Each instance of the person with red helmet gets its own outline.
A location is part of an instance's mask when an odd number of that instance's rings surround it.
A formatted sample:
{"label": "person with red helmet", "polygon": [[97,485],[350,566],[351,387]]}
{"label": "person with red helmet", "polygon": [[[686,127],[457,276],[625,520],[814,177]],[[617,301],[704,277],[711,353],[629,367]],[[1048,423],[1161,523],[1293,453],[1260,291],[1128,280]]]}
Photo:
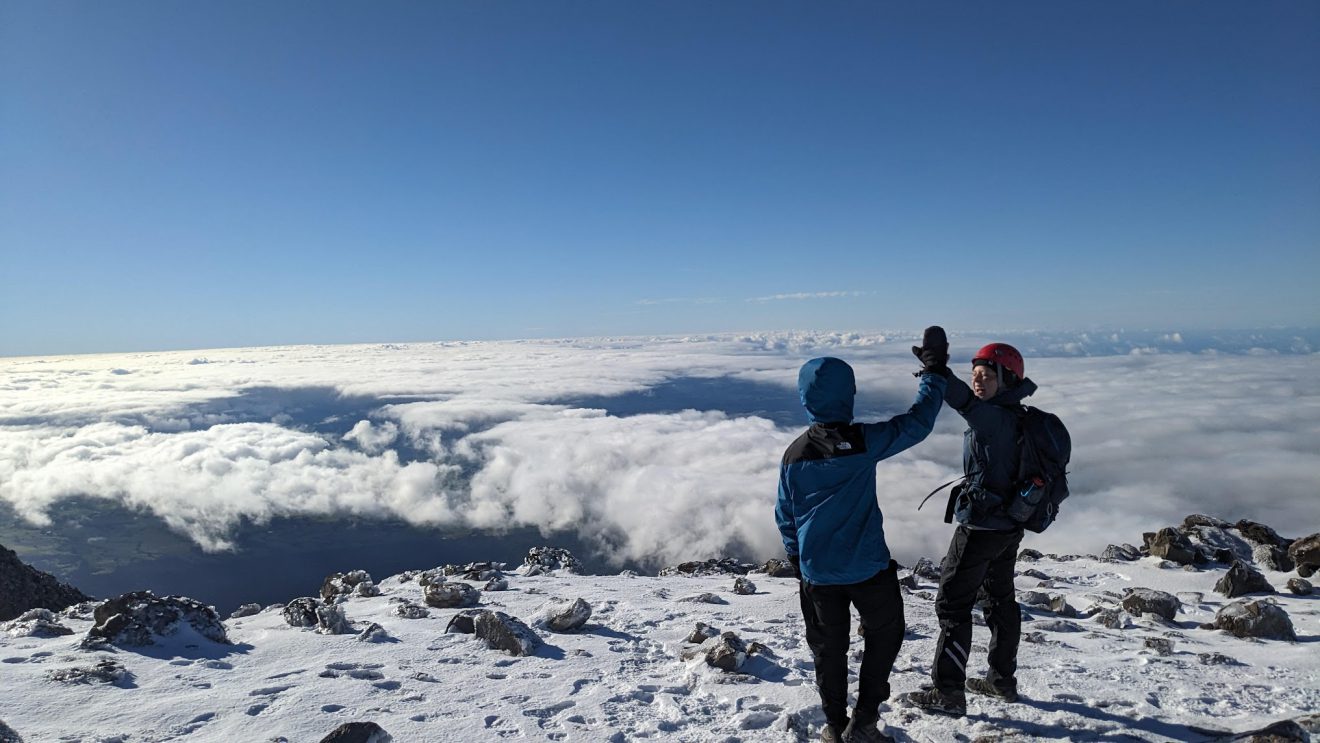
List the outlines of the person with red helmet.
{"label": "person with red helmet", "polygon": [[[1007,343],[991,343],[979,349],[972,358],[971,386],[950,374],[944,401],[969,424],[964,439],[964,481],[952,490],[944,521],[959,521],[943,563],[935,609],[941,626],[932,671],[932,685],[904,696],[908,703],[926,711],[962,716],[966,710],[966,690],[1011,702],[1017,699],[1016,669],[1021,617],[1015,594],[1015,563],[1024,528],[1003,510],[1013,494],[1019,459],[1019,418],[1023,400],[1038,388],[1026,375],[1022,353]],[[988,649],[989,672],[985,678],[966,678],[972,634],[972,609],[982,588],[989,597],[983,612],[992,637]]]}

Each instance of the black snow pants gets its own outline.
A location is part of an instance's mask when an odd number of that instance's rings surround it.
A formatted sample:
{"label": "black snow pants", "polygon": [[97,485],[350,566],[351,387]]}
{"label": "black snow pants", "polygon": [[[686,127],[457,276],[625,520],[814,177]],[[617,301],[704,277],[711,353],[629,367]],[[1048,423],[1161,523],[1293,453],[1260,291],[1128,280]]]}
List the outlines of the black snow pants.
{"label": "black snow pants", "polygon": [[979,590],[983,585],[990,599],[983,612],[992,637],[988,649],[989,672],[987,679],[1000,688],[1016,689],[1017,652],[1021,634],[1021,617],[1014,586],[1014,570],[1018,549],[1024,532],[1020,529],[1001,531],[979,530],[960,525],[956,530],[942,565],[940,584],[935,606],[941,629],[932,670],[932,681],[941,691],[961,693],[964,688],[973,628],[971,614]]}
{"label": "black snow pants", "polygon": [[859,676],[859,689],[854,715],[865,722],[877,719],[879,704],[887,699],[890,693],[889,676],[903,640],[905,631],[902,599],[896,576],[897,564],[891,560],[889,567],[860,583],[841,585],[817,585],[802,581],[800,587],[801,606],[806,628],[806,638],[814,659],[817,684],[826,720],[840,729],[847,723],[848,660],[851,622],[850,605],[856,607],[861,618],[864,650]]}

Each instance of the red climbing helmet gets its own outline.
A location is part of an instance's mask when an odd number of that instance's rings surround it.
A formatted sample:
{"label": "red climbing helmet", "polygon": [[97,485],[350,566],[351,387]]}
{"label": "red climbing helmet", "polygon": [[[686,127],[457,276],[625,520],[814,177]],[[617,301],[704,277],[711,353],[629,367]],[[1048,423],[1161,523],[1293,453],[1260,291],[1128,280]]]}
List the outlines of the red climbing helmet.
{"label": "red climbing helmet", "polygon": [[989,363],[1012,373],[1017,381],[1025,378],[1023,358],[1017,349],[1010,345],[1003,343],[993,343],[983,347],[977,351],[972,360],[973,366]]}

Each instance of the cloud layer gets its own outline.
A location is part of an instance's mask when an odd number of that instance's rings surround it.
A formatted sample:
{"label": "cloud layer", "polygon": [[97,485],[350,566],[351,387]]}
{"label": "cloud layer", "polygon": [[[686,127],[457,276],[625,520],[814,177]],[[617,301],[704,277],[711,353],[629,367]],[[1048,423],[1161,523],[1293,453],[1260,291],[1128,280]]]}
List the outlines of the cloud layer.
{"label": "cloud layer", "polygon": [[[450,528],[496,530],[533,525],[548,534],[572,531],[613,560],[656,564],[736,552],[761,559],[781,552],[772,512],[779,456],[801,429],[766,417],[729,412],[716,403],[722,379],[767,396],[766,409],[794,410],[797,365],[814,355],[842,355],[858,368],[860,418],[879,419],[905,410],[915,391],[910,335],[782,333],[707,337],[291,348],[0,360],[0,497],[30,522],[45,523],[52,504],[70,497],[103,498],[152,513],[208,550],[227,549],[241,523],[295,515],[390,517]],[[1030,541],[1044,550],[1094,551],[1195,512],[1260,519],[1291,535],[1320,531],[1320,394],[1310,385],[1320,366],[1304,335],[1256,334],[1212,348],[1203,339],[1166,335],[1031,335],[1013,339],[1027,351],[1028,373],[1042,388],[1031,402],[1061,415],[1074,436],[1073,493],[1058,527]],[[940,554],[948,536],[939,496],[919,514],[915,506],[930,489],[960,473],[962,421],[946,407],[928,441],[878,466],[880,498],[890,542],[901,559]],[[669,381],[694,377],[711,381],[701,402],[683,399]],[[611,399],[658,395],[643,414],[615,413]],[[966,357],[988,337],[954,336],[954,357]],[[570,402],[591,397],[590,408]]]}

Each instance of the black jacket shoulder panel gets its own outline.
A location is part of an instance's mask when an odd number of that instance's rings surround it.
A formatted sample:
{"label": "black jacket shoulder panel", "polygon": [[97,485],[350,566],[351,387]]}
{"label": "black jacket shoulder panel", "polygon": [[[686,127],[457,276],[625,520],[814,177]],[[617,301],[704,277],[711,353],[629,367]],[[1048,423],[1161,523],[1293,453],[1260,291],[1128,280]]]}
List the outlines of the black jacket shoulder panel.
{"label": "black jacket shoulder panel", "polygon": [[797,462],[810,461],[817,461],[866,453],[866,445],[863,425],[855,423],[843,424],[831,423],[829,424],[816,424],[810,427],[789,446],[784,455],[782,464],[786,466]]}

